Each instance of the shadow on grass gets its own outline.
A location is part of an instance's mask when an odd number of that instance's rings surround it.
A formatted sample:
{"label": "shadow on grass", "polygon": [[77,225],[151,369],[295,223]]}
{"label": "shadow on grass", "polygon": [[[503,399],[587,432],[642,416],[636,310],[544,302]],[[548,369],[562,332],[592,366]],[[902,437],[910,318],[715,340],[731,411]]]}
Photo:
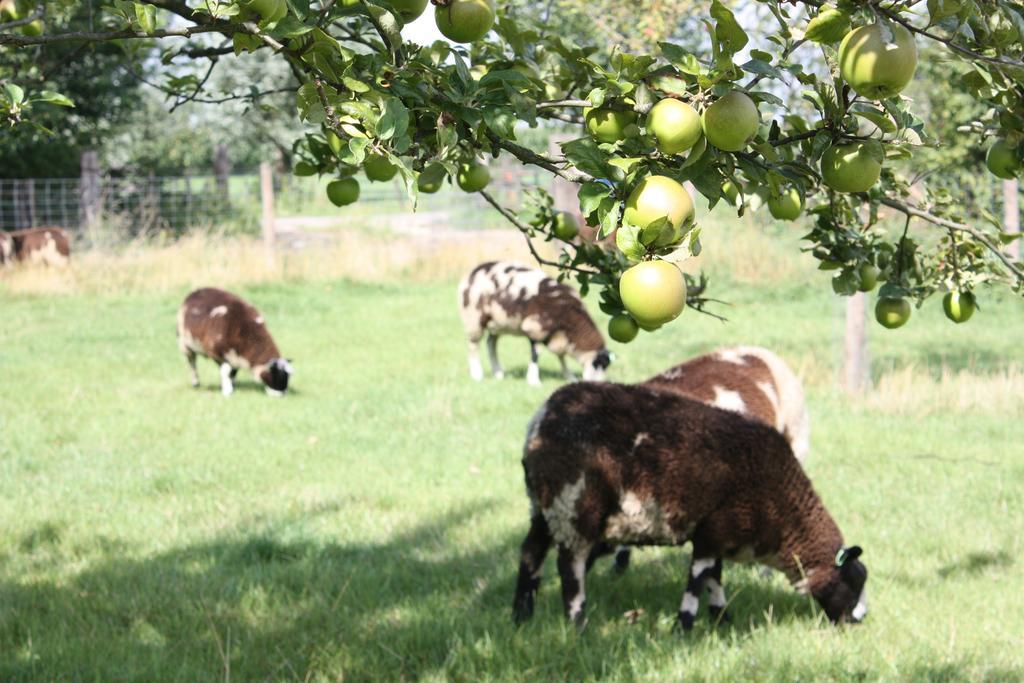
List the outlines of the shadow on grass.
{"label": "shadow on grass", "polygon": [[[395,680],[426,676],[519,680],[526,669],[543,670],[555,678],[616,676],[628,673],[628,651],[657,657],[663,647],[693,647],[710,635],[706,620],[688,637],[672,634],[671,625],[681,594],[686,555],[681,549],[638,560],[623,578],[613,578],[606,563],[594,568],[588,579],[589,626],[582,634],[564,624],[553,557],[549,557],[536,617],[520,630],[511,625],[511,606],[520,534],[461,547],[449,539],[452,532],[488,512],[485,502],[436,517],[378,543],[361,541],[328,543],[283,540],[269,530],[229,532],[218,539],[140,558],[115,545],[102,547],[102,558],[68,579],[25,582],[5,577],[0,584],[0,680],[212,680],[216,678],[243,680],[306,679],[320,672],[330,679]],[[764,627],[769,607],[775,624],[796,620],[817,623],[807,598],[746,572],[727,573],[735,625],[723,627],[740,633]],[[29,543],[50,543],[53,531],[42,528]],[[640,608],[648,616],[632,626],[624,613]],[[71,557],[53,558],[71,564]]]}
{"label": "shadow on grass", "polygon": [[947,564],[939,569],[937,573],[942,579],[960,576],[973,576],[991,567],[1003,568],[1011,565],[1016,561],[1008,552],[1004,551],[993,552],[989,551],[983,551],[969,553],[953,562]]}

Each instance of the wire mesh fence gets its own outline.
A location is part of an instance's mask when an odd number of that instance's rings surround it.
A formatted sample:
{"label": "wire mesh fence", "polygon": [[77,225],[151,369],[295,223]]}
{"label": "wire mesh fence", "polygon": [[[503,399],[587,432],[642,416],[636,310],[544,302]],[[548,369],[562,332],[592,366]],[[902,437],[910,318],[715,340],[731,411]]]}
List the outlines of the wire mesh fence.
{"label": "wire mesh fence", "polygon": [[[40,226],[62,226],[80,241],[117,242],[155,234],[180,235],[199,228],[220,228],[235,232],[258,232],[261,218],[261,191],[258,173],[227,176],[202,175],[59,178],[0,179],[0,229],[12,230]],[[361,193],[358,203],[338,209],[327,200],[325,185],[332,179],[275,174],[274,183],[275,214],[285,219],[316,217],[329,224],[354,224],[392,227],[417,226],[442,226],[453,229],[484,228],[508,225],[479,195],[465,193],[447,184],[435,195],[420,194],[415,209],[403,185],[397,180],[374,184],[360,176]],[[492,169],[492,182],[488,189],[505,203],[517,207],[524,187],[546,182],[541,173],[513,165],[496,164]]]}

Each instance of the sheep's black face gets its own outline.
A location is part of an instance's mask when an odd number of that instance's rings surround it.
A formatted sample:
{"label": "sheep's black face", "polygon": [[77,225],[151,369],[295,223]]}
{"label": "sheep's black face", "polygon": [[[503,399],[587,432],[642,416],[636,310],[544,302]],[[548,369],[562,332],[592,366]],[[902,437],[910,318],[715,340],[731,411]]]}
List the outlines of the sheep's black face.
{"label": "sheep's black face", "polygon": [[612,354],[606,349],[602,349],[596,352],[592,360],[587,363],[584,368],[583,379],[590,381],[603,381],[608,367],[612,361]]}
{"label": "sheep's black face", "polygon": [[275,395],[283,395],[287,389],[290,377],[293,371],[291,364],[288,360],[281,358],[277,358],[272,361],[261,375],[261,379],[265,385],[268,394]]}
{"label": "sheep's black face", "polygon": [[865,585],[867,578],[867,570],[864,564],[858,559],[863,551],[858,545],[841,550],[837,556],[834,579],[824,586],[816,597],[832,623],[857,623],[863,620],[867,613],[867,601]]}

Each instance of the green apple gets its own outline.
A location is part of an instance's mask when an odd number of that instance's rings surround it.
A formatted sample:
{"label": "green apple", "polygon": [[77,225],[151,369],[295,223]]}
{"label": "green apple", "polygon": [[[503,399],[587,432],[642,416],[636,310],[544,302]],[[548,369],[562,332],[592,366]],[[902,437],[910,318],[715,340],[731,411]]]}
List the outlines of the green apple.
{"label": "green apple", "polygon": [[398,168],[385,155],[375,154],[366,154],[363,165],[364,172],[368,180],[382,182],[391,180],[398,173]]}
{"label": "green apple", "polygon": [[676,318],[684,310],[687,290],[684,277],[678,268],[673,264],[663,260],[643,261],[627,270],[620,277],[619,288],[620,297],[627,311],[640,327],[649,328],[656,328]]}
{"label": "green apple", "polygon": [[611,318],[608,325],[608,333],[611,339],[620,343],[628,343],[635,339],[639,331],[639,327],[635,321],[627,314],[618,314]]}
{"label": "green apple", "polygon": [[427,194],[432,194],[437,192],[441,189],[445,175],[443,167],[433,164],[424,169],[417,179],[417,188],[420,193]]}
{"label": "green apple", "polygon": [[770,214],[776,219],[791,221],[799,217],[802,211],[803,205],[803,199],[798,190],[794,188],[788,188],[779,195],[770,197],[767,202]]}
{"label": "green apple", "polygon": [[838,56],[841,75],[855,92],[871,100],[879,100],[892,97],[900,93],[912,80],[917,66],[917,50],[913,35],[909,30],[893,22],[879,22],[870,25],[858,27],[848,33],[840,44]]}
{"label": "green apple", "polygon": [[587,132],[597,141],[605,143],[614,143],[627,137],[625,131],[626,127],[634,123],[636,119],[636,112],[606,108],[592,108],[588,107],[583,109]]}
{"label": "green apple", "polygon": [[668,228],[655,243],[658,247],[670,244],[679,238],[681,229],[685,222],[694,215],[694,207],[691,197],[683,186],[670,177],[654,175],[644,178],[633,190],[627,198],[623,217],[625,222],[643,229],[663,216],[668,218]]}
{"label": "green apple", "polygon": [[489,183],[491,178],[490,173],[486,165],[473,160],[461,164],[457,173],[456,180],[460,188],[466,192],[477,192],[485,188]]}
{"label": "green apple", "polygon": [[976,306],[976,301],[974,295],[969,291],[951,291],[946,294],[943,299],[943,307],[946,317],[952,321],[958,324],[965,322],[970,319],[974,313]]}
{"label": "green apple", "polygon": [[328,129],[325,134],[326,139],[330,148],[335,155],[339,154],[344,144],[344,140],[340,137],[332,130]]}
{"label": "green apple", "polygon": [[666,155],[674,155],[692,148],[697,142],[702,134],[701,118],[692,106],[679,100],[668,98],[660,101],[651,108],[647,115],[646,124],[647,129],[656,139],[659,152]]}
{"label": "green apple", "polygon": [[568,242],[577,236],[579,232],[579,226],[576,217],[571,213],[564,211],[560,211],[555,214],[553,225],[553,233],[555,237],[563,241]]}
{"label": "green apple", "polygon": [[492,0],[451,0],[448,5],[442,6],[438,5],[435,10],[435,23],[442,34],[450,40],[460,43],[467,43],[479,40],[489,32],[495,21],[495,8]]}
{"label": "green apple", "polygon": [[889,329],[895,329],[904,325],[909,319],[911,315],[911,307],[908,301],[902,298],[896,297],[882,297],[877,300],[875,311],[875,316],[877,321],[883,326]]}
{"label": "green apple", "polygon": [[732,91],[710,105],[704,112],[702,118],[703,131],[709,143],[720,150],[732,152],[737,152],[746,147],[756,134],[760,123],[760,117],[756,106],[750,97],[740,91]]}
{"label": "green apple", "polygon": [[727,180],[722,186],[721,190],[722,194],[728,201],[730,205],[735,206],[739,195],[739,189],[733,181]]}
{"label": "green apple", "polygon": [[358,200],[360,193],[360,187],[358,181],[354,178],[349,177],[330,182],[327,187],[327,194],[330,201],[335,205],[340,207],[351,204]]}
{"label": "green apple", "polygon": [[423,14],[429,0],[386,0],[387,4],[399,14],[404,22],[408,23],[413,21]]}
{"label": "green apple", "polygon": [[275,22],[284,17],[287,13],[287,5],[285,0],[241,0],[240,4],[244,8],[258,14],[263,21],[268,22]]}
{"label": "green apple", "polygon": [[857,273],[859,283],[858,290],[862,292],[871,292],[876,286],[878,281],[878,277],[880,273],[879,269],[872,264],[868,263],[864,263],[859,266]]}
{"label": "green apple", "polygon": [[1015,179],[1022,168],[1022,162],[1017,153],[1017,146],[1011,144],[1005,139],[999,138],[989,148],[986,154],[986,164],[990,172],[1001,179]]}
{"label": "green apple", "polygon": [[822,177],[825,184],[838,192],[863,192],[871,188],[879,180],[882,164],[872,154],[869,145],[859,142],[855,143],[834,145],[825,151],[820,162]]}

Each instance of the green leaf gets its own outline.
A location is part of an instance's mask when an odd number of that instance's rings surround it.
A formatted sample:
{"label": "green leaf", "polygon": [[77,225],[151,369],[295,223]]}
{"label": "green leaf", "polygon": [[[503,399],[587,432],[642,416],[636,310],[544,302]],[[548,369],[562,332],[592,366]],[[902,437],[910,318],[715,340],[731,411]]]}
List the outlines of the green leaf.
{"label": "green leaf", "polygon": [[292,13],[296,15],[300,20],[304,20],[308,16],[310,3],[309,0],[286,0],[288,6]]}
{"label": "green leaf", "polygon": [[849,108],[851,113],[872,123],[885,133],[896,133],[897,126],[886,112],[866,103],[856,103]]}
{"label": "green leaf", "polygon": [[714,34],[723,51],[729,54],[735,54],[744,48],[748,41],[748,36],[736,20],[731,10],[727,8],[718,0],[713,0],[710,13],[716,22]]}
{"label": "green leaf", "polygon": [[47,103],[59,106],[71,107],[75,106],[73,101],[65,95],[53,91],[45,90],[32,98],[33,102]]}
{"label": "green leaf", "polygon": [[135,12],[135,18],[143,32],[150,35],[155,29],[156,25],[156,7],[136,2],[133,4]]}
{"label": "green leaf", "polygon": [[401,136],[408,129],[409,119],[408,111],[399,98],[389,97],[385,101],[384,108],[376,126],[377,137],[383,140],[396,136]]}
{"label": "green leaf", "polygon": [[309,81],[301,86],[296,93],[296,107],[298,111],[300,120],[306,120],[310,111],[314,105],[320,105],[319,95],[314,84]]}
{"label": "green leaf", "polygon": [[566,157],[578,169],[598,178],[606,177],[608,174],[606,165],[607,155],[599,149],[598,145],[592,138],[588,137],[561,143],[561,147]]}
{"label": "green leaf", "polygon": [[11,104],[16,107],[24,101],[24,90],[19,86],[12,83],[5,83],[3,86],[5,95]]}
{"label": "green leaf", "polygon": [[603,201],[611,196],[611,188],[604,184],[594,181],[582,183],[578,192],[579,204],[581,213],[585,216],[589,216],[596,212]]}
{"label": "green leaf", "polygon": [[510,109],[506,107],[490,107],[483,110],[484,121],[488,127],[497,135],[506,139],[515,140],[514,129],[517,119],[514,112]]}
{"label": "green leaf", "polygon": [[354,138],[349,140],[346,146],[343,146],[338,156],[342,162],[355,166],[361,165],[365,158],[365,150],[369,143],[369,139],[365,138]]}
{"label": "green leaf", "polygon": [[835,8],[825,8],[820,11],[808,24],[805,34],[805,38],[819,44],[832,44],[840,41],[851,29],[851,18],[847,13]]}
{"label": "green leaf", "polygon": [[646,249],[641,243],[639,237],[640,233],[640,229],[635,226],[628,225],[624,225],[617,230],[615,239],[616,245],[623,254],[631,261],[640,261],[646,253]]}

